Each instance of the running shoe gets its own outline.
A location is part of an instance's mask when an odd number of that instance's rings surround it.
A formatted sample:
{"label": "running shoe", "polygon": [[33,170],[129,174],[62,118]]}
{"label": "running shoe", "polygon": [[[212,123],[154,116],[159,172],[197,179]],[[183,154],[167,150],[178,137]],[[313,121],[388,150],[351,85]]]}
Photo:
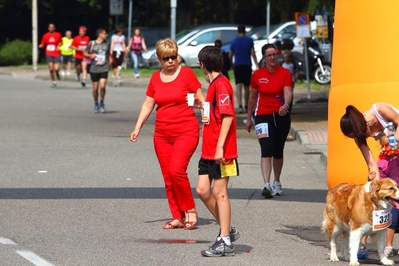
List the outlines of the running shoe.
{"label": "running shoe", "polygon": [[86,80],[82,79],[81,82],[82,87],[86,87]]}
{"label": "running shoe", "polygon": [[369,255],[365,245],[362,243],[359,244],[359,249],[357,254],[357,258],[360,260],[363,260],[368,258],[368,254]]}
{"label": "running shoe", "polygon": [[276,195],[281,196],[283,194],[282,191],[282,187],[281,182],[274,181],[273,184],[273,195]]}
{"label": "running shoe", "polygon": [[240,105],[238,109],[238,113],[241,113],[239,114],[244,113],[244,108]]}
{"label": "running shoe", "polygon": [[51,88],[56,88],[57,86],[57,84],[56,83],[52,83]]}
{"label": "running shoe", "polygon": [[219,237],[216,241],[209,249],[201,251],[202,256],[211,257],[231,256],[234,256],[235,254],[233,245],[230,245],[230,246],[226,244],[225,243],[221,237]]}
{"label": "running shoe", "polygon": [[[233,226],[231,226],[230,235],[229,234],[231,242],[234,242],[240,238],[240,234],[237,229]],[[219,229],[219,233],[217,237],[218,239],[220,236],[221,232]]]}
{"label": "running shoe", "polygon": [[263,197],[264,196],[266,198],[273,198],[273,190],[269,183],[265,184],[263,188],[261,193]]}
{"label": "running shoe", "polygon": [[99,108],[98,104],[95,104],[94,107],[94,113],[98,113],[99,112]]}
{"label": "running shoe", "polygon": [[135,78],[139,78],[141,76],[139,74],[135,74]]}
{"label": "running shoe", "polygon": [[100,111],[101,113],[105,113],[106,112],[104,103],[100,103]]}
{"label": "running shoe", "polygon": [[387,257],[393,257],[393,248],[390,246],[386,246],[384,249],[384,253],[386,256]]}

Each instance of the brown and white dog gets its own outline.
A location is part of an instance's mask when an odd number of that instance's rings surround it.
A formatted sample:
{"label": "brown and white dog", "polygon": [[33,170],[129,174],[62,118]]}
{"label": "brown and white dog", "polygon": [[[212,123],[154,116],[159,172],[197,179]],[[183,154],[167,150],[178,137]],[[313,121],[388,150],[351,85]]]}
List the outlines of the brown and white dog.
{"label": "brown and white dog", "polygon": [[329,240],[331,249],[330,261],[339,261],[337,254],[336,240],[339,235],[343,235],[343,255],[345,260],[349,261],[349,265],[359,265],[357,254],[361,237],[364,235],[371,235],[373,240],[376,242],[380,260],[383,265],[393,265],[394,261],[388,259],[384,253],[386,229],[374,231],[372,226],[374,210],[387,210],[392,207],[399,208],[399,204],[395,201],[399,199],[399,191],[398,184],[393,180],[389,178],[385,178],[381,180],[374,180],[363,185],[358,185],[351,183],[341,183],[333,187],[327,194],[326,201],[326,205],[323,213],[324,217],[322,228]]}

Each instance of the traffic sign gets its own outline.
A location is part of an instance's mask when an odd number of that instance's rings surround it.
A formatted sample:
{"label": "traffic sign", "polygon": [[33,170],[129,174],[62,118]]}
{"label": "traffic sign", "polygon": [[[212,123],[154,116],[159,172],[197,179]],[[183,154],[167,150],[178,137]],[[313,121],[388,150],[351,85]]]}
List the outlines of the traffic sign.
{"label": "traffic sign", "polygon": [[297,37],[302,38],[306,38],[311,37],[310,28],[310,23],[309,14],[305,13],[296,12],[295,15],[296,24],[297,32]]}
{"label": "traffic sign", "polygon": [[110,0],[110,15],[123,15],[123,0]]}

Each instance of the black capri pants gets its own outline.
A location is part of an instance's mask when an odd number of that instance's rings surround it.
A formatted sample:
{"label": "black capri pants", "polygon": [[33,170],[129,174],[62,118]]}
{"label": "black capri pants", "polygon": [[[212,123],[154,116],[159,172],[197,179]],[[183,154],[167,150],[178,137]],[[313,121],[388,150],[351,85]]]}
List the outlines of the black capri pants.
{"label": "black capri pants", "polygon": [[273,114],[255,116],[255,125],[266,123],[268,128],[268,134],[265,134],[259,138],[258,135],[258,140],[261,147],[261,158],[272,157],[276,159],[280,159],[283,158],[283,153],[285,142],[289,132],[291,123],[291,119],[289,113],[284,116],[280,116],[277,112]]}

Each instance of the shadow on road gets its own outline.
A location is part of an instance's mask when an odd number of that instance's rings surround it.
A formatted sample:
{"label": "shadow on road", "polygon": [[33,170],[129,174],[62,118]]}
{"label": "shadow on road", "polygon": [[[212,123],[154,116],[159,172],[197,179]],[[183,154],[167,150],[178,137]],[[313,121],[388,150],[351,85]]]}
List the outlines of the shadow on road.
{"label": "shadow on road", "polygon": [[[166,198],[165,193],[165,189],[162,187],[132,187],[128,188],[0,188],[0,199],[162,199]],[[284,196],[276,196],[272,199],[266,199],[269,200],[303,202],[309,202],[324,203],[327,190],[315,189],[294,189],[284,188]],[[229,195],[231,199],[252,200],[266,200],[261,195],[260,189],[230,188],[229,191]],[[196,195],[194,190],[192,195]]]}

